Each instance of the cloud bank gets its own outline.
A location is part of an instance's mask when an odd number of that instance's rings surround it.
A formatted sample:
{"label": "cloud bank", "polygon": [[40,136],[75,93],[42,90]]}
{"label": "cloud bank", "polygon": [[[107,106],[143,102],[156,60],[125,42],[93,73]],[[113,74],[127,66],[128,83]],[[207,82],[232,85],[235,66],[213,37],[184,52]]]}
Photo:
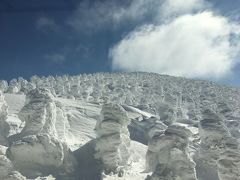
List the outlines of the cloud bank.
{"label": "cloud bank", "polygon": [[156,16],[158,18],[165,18],[171,19],[164,22],[140,26],[126,36],[117,44],[111,49],[109,55],[112,61],[112,67],[114,70],[135,71],[143,71],[161,73],[165,74],[197,78],[205,78],[209,79],[214,78],[222,78],[230,73],[234,66],[238,63],[235,57],[239,54],[240,26],[236,22],[232,22],[227,18],[221,15],[217,15],[211,10],[203,10],[208,7],[205,2],[201,0],[188,0],[184,1],[180,0],[167,0],[162,3]]}

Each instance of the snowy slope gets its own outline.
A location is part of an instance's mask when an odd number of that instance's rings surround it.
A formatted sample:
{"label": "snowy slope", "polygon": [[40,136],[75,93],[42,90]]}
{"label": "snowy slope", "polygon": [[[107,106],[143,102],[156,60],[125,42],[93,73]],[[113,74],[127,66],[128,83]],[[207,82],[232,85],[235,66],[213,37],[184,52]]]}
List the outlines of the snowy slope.
{"label": "snowy slope", "polygon": [[[101,105],[96,104],[88,103],[84,101],[76,100],[61,98],[56,98],[55,101],[61,103],[68,117],[69,122],[70,126],[70,129],[67,141],[68,144],[73,151],[83,146],[88,142],[92,140],[96,137],[94,130],[97,120],[99,117],[101,109]],[[133,160],[131,169],[124,177],[119,179],[145,179],[147,173],[138,173],[140,172],[144,172],[145,168],[145,155],[147,150],[147,146],[137,142],[132,141],[131,146],[131,151],[133,155]],[[10,134],[14,134],[20,131],[21,120],[18,118],[18,114],[21,109],[24,105],[25,99],[25,95],[13,94],[5,94],[5,99],[9,106],[9,112],[7,120],[15,130]],[[118,179],[118,176],[106,176],[105,179]],[[143,111],[138,110],[140,113],[135,112],[135,117],[139,117]],[[58,125],[58,122],[56,122],[57,131],[61,131],[61,125]],[[52,177],[47,177],[48,180],[52,179]],[[128,114],[133,114],[130,110]],[[134,115],[130,115],[131,118]]]}
{"label": "snowy slope", "polygon": [[[101,73],[92,75],[45,77],[32,77],[30,82],[15,81],[3,89],[6,103],[8,107],[8,113],[6,121],[10,128],[8,137],[20,133],[26,125],[25,119],[29,116],[20,117],[19,113],[28,101],[26,94],[35,88],[47,88],[53,98],[51,107],[55,112],[48,112],[45,105],[49,101],[41,97],[32,103],[40,104],[24,113],[44,112],[37,117],[43,120],[48,118],[56,130],[56,135],[49,137],[52,142],[57,143],[51,148],[56,148],[59,140],[63,155],[57,158],[64,158],[58,163],[63,165],[53,168],[62,170],[60,172],[42,173],[38,175],[50,176],[46,179],[56,178],[61,179],[100,179],[98,169],[101,168],[98,161],[95,157],[95,146],[98,139],[95,130],[97,122],[101,119],[102,105],[109,102],[121,105],[131,122],[128,127],[131,143],[129,147],[131,163],[126,167],[122,178],[117,174],[103,174],[101,178],[109,180],[116,179],[124,180],[137,179],[145,179],[153,173],[158,174],[153,170],[146,172],[146,163],[152,157],[146,154],[154,152],[154,164],[166,157],[163,153],[177,153],[170,146],[171,142],[183,147],[182,140],[188,140],[185,149],[180,152],[189,156],[181,160],[184,164],[194,160],[196,164],[195,171],[198,180],[225,180],[229,173],[233,172],[230,180],[236,180],[240,164],[239,144],[240,140],[240,89],[218,85],[211,82],[187,79],[179,77],[164,76],[150,73],[130,73],[108,74]],[[42,143],[37,135],[21,142]],[[71,162],[76,170],[70,175],[65,173],[70,166],[67,161]],[[176,136],[183,136],[189,131],[188,137],[177,142]],[[234,157],[233,167],[228,167],[223,163],[232,161],[231,157]],[[14,151],[18,144],[9,149],[18,156],[19,151]],[[5,154],[6,147],[0,146],[0,154]],[[174,169],[174,160],[170,159],[168,165]],[[164,143],[171,148],[166,150],[160,147]],[[13,157],[7,155],[13,159],[14,166],[18,167]],[[49,146],[43,143],[43,149]],[[9,89],[15,89],[14,93],[9,91]],[[154,142],[155,136],[160,139]],[[70,150],[63,149],[66,145]],[[50,153],[49,157],[55,154]],[[53,150],[57,152],[58,148]]]}

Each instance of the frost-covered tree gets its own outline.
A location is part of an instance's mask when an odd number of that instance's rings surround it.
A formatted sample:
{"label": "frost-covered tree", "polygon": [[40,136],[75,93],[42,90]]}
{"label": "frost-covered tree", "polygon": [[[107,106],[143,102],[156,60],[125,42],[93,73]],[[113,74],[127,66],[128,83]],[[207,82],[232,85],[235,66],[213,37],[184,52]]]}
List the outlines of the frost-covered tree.
{"label": "frost-covered tree", "polygon": [[8,87],[8,82],[4,80],[0,80],[0,91],[4,92],[7,91]]}
{"label": "frost-covered tree", "polygon": [[0,145],[7,145],[7,137],[10,129],[9,125],[6,121],[8,113],[8,107],[5,100],[4,101],[4,96],[2,92],[0,90]]}
{"label": "frost-covered tree", "polygon": [[146,168],[147,166],[147,170],[154,173],[146,179],[149,180],[158,180],[162,179],[167,180],[197,180],[195,166],[195,164],[189,154],[189,141],[188,139],[191,135],[191,131],[184,126],[177,124],[173,124],[168,127],[165,131],[160,133],[156,131],[156,134],[152,136],[149,142],[148,147],[148,151],[146,157],[147,163]]}
{"label": "frost-covered tree", "polygon": [[106,173],[111,173],[109,172],[118,173],[120,172],[128,165],[130,153],[129,150],[130,142],[129,133],[127,127],[130,122],[129,118],[127,116],[126,112],[120,105],[114,104],[104,104],[102,108],[101,115],[101,119],[97,123],[95,130],[97,135],[96,144],[95,150],[96,150],[95,158],[100,159],[102,163],[103,169]]}

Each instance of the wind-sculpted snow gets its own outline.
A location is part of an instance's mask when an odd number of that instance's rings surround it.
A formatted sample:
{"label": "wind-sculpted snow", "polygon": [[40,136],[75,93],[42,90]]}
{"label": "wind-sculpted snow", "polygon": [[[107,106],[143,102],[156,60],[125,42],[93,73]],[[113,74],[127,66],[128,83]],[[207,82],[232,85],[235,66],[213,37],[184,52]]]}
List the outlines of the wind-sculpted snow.
{"label": "wind-sculpted snow", "polygon": [[[59,170],[58,174],[63,168],[63,172],[73,171],[73,162],[71,162],[71,158],[68,157],[69,150],[65,144],[62,144],[59,140],[52,137],[46,134],[39,134],[37,135],[29,135],[24,137],[20,140],[13,142],[9,149],[7,151],[7,155],[12,162],[15,168],[19,171],[26,176],[31,178],[35,178],[40,175],[45,176],[51,174],[56,174]],[[67,161],[66,158],[70,158]]]}
{"label": "wind-sculpted snow", "polygon": [[[211,82],[185,79],[185,78],[166,76],[149,73],[120,73],[116,74],[98,73],[99,74],[87,75],[85,74],[77,76],[55,76],[43,77],[33,76],[28,84],[23,78],[13,79],[9,84],[10,87],[16,87],[21,92],[29,91],[36,87],[41,88],[48,88],[54,96],[69,98],[73,98],[90,102],[100,103],[109,102],[113,102],[121,104],[132,105],[146,111],[153,113],[162,113],[157,111],[160,109],[169,107],[169,115],[172,113],[183,120],[199,121],[201,113],[199,111],[202,107],[207,105],[211,106],[214,110],[221,109],[221,104],[223,101],[230,110],[230,113],[239,119],[240,115],[240,90],[236,88],[232,88],[224,86],[220,86]],[[222,113],[229,117],[226,112],[226,108],[219,113]],[[19,93],[16,91],[10,91],[14,93]],[[29,86],[28,90],[25,89]],[[171,120],[170,116],[168,120]]]}
{"label": "wind-sculpted snow", "polygon": [[160,179],[169,180],[197,180],[194,161],[191,158],[189,154],[189,145],[188,147],[189,141],[188,139],[191,135],[191,131],[184,126],[177,124],[173,124],[168,127],[164,132],[157,132],[152,137],[149,142],[147,156],[147,171],[151,171],[154,173],[146,179],[151,180],[156,180]]}
{"label": "wind-sculpted snow", "polygon": [[55,129],[56,117],[56,106],[54,102],[52,94],[46,89],[36,89],[31,91],[27,94],[27,98],[25,106],[22,108],[18,115],[20,119],[24,122],[25,122],[25,126],[20,133],[15,135],[11,137],[12,141],[14,141],[28,135],[35,135],[41,133],[45,133],[53,137],[57,137],[56,127]]}
{"label": "wind-sculpted snow", "polygon": [[96,151],[95,158],[100,159],[103,165],[103,170],[108,174],[111,172],[117,173],[121,173],[124,167],[128,165],[128,162],[130,154],[129,149],[130,145],[130,141],[129,134],[127,127],[130,122],[129,118],[127,116],[126,112],[120,105],[114,104],[105,104],[102,108],[101,115],[101,119],[97,123],[95,130],[97,134],[96,145],[95,149]]}
{"label": "wind-sculpted snow", "polygon": [[8,176],[9,173],[13,170],[13,166],[11,162],[6,156],[2,155],[0,155],[0,173],[1,171],[0,175],[0,179],[2,179]]}
{"label": "wind-sculpted snow", "polygon": [[[21,110],[18,115],[21,120],[25,122],[25,126],[20,133],[9,137],[10,142],[10,146],[7,151],[7,156],[12,162],[15,168],[28,177],[35,178],[40,175],[43,176],[63,171],[65,173],[73,171],[74,165],[74,161],[71,157],[70,150],[65,143],[66,139],[64,139],[67,132],[66,127],[66,118],[59,106],[57,110],[52,94],[46,89],[36,89],[31,91],[27,95],[27,99],[26,104]],[[57,133],[56,128],[56,117],[61,118],[58,120],[63,122],[62,127],[63,133]],[[59,112],[58,116],[56,116],[56,112]],[[58,140],[58,138],[62,140]]]}
{"label": "wind-sculpted snow", "polygon": [[0,92],[0,179],[7,180],[26,180],[26,178],[20,174],[21,173],[15,171],[12,163],[6,156],[6,151],[8,143],[7,137],[8,137],[10,130],[10,124],[6,121],[8,114],[8,107],[3,95],[1,91]]}
{"label": "wind-sculpted snow", "polygon": [[4,145],[2,149],[7,149],[7,156],[0,151],[0,156],[5,156],[2,160],[6,178],[22,177],[52,176],[58,179],[83,180],[139,179],[137,180],[151,179],[186,180],[190,179],[207,180],[239,180],[239,171],[240,113],[240,89],[236,88],[218,85],[212,82],[175,77],[150,73],[102,73],[72,76],[67,75],[43,77],[34,76],[28,81],[22,78],[14,79],[9,82],[0,80],[0,89],[3,93],[0,97],[0,144]]}
{"label": "wind-sculpted snow", "polygon": [[9,84],[7,92],[10,93],[19,93],[21,88],[21,82],[16,79],[12,79],[9,83]]}
{"label": "wind-sculpted snow", "polygon": [[221,152],[219,160],[217,161],[218,171],[218,175],[220,180],[235,180],[239,178],[240,176],[240,151],[239,144],[235,138],[229,137],[230,138],[226,138],[223,142],[224,150]]}
{"label": "wind-sculpted snow", "polygon": [[7,91],[8,87],[8,82],[4,80],[0,80],[0,91],[5,92]]}
{"label": "wind-sculpted snow", "polygon": [[158,105],[157,103],[156,110],[157,112],[161,118],[161,122],[162,120],[166,125],[170,125],[171,124],[175,121],[176,121],[176,112],[174,108],[171,104],[167,103],[159,103]]}
{"label": "wind-sculpted snow", "polygon": [[6,147],[0,145],[0,179],[7,180],[25,180],[27,179],[18,172],[14,170],[14,167],[12,163],[6,156]]}
{"label": "wind-sculpted snow", "polygon": [[218,115],[210,109],[203,109],[203,118],[200,122],[200,130],[201,144],[199,154],[199,159],[203,161],[205,164],[215,168],[218,173],[219,180],[234,180],[240,178],[240,156],[239,141],[234,137],[230,134],[227,128],[224,123],[223,116]]}
{"label": "wind-sculpted snow", "polygon": [[216,165],[216,162],[219,158],[220,154],[224,147],[223,142],[226,138],[230,137],[230,134],[227,128],[224,123],[224,121],[221,116],[217,115],[215,112],[210,109],[207,108],[203,110],[202,115],[202,119],[199,124],[199,131],[201,140],[201,144],[199,153],[200,155],[200,159],[204,160],[206,164],[208,164],[214,166]]}
{"label": "wind-sculpted snow", "polygon": [[8,111],[8,107],[5,101],[4,96],[0,90],[0,145],[6,145],[7,143],[7,137],[9,133],[10,128],[8,123],[6,122]]}
{"label": "wind-sculpted snow", "polygon": [[167,125],[165,124],[159,119],[155,117],[154,117],[147,118],[142,119],[144,120],[134,119],[132,120],[130,125],[128,126],[130,133],[130,138],[134,140],[142,143],[147,145],[149,140],[152,136],[157,133],[161,133],[163,131],[167,128]]}
{"label": "wind-sculpted snow", "polygon": [[62,141],[67,143],[69,134],[70,126],[67,116],[63,108],[63,105],[59,102],[57,102],[56,105],[56,123],[55,123],[57,135],[58,139]]}

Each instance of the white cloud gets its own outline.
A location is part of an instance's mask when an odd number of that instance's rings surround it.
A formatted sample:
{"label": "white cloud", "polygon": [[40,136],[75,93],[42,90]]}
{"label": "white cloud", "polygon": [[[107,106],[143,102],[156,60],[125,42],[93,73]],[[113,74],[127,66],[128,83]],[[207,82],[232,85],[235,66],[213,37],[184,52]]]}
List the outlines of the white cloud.
{"label": "white cloud", "polygon": [[60,64],[64,62],[65,62],[66,59],[64,55],[58,53],[55,53],[51,54],[47,54],[43,57],[48,60],[52,63]]}
{"label": "white cloud", "polygon": [[[132,32],[110,50],[110,54],[113,69],[118,69],[130,71],[144,71],[162,73],[172,75],[191,77],[212,78],[220,78],[228,74],[236,63],[235,57],[239,48],[239,25],[228,21],[228,19],[222,16],[215,15],[211,12],[198,12],[200,13],[184,15],[177,17],[172,21],[165,24],[147,26],[143,26]],[[230,39],[235,35],[235,43],[232,43]]]}
{"label": "white cloud", "polygon": [[153,21],[157,21],[173,16],[191,12],[199,10],[206,6],[205,0],[141,0],[134,0],[124,1],[126,4],[123,3],[123,1],[108,0],[103,1],[97,0],[92,2],[87,0],[85,0],[80,3],[78,8],[76,12],[66,22],[77,30],[89,32],[96,31],[103,29],[115,29],[125,24],[133,23],[144,23],[144,20]]}
{"label": "white cloud", "polygon": [[116,28],[125,23],[129,23],[133,21],[138,21],[142,19],[147,14],[151,13],[155,9],[159,8],[163,0],[137,0],[125,1],[126,4],[123,4],[123,2],[112,0],[100,1],[96,1],[92,2],[85,0],[80,3],[78,10],[74,13],[72,17],[68,19],[67,23],[76,29],[82,31],[97,31],[103,29],[107,29],[111,28],[112,29]]}
{"label": "white cloud", "polygon": [[49,30],[53,31],[57,31],[58,29],[58,27],[55,21],[54,20],[47,17],[40,17],[36,22],[36,27],[38,30],[49,31]]}
{"label": "white cloud", "polygon": [[183,0],[164,0],[162,5],[161,5],[159,13],[161,19],[162,18],[167,18],[172,16],[176,16],[187,13],[191,13],[195,11],[200,10],[206,7],[207,5],[207,3],[203,0]]}
{"label": "white cloud", "polygon": [[240,26],[236,22],[230,21],[228,17],[215,14],[209,1],[203,0],[134,0],[123,1],[108,0],[102,1],[91,1],[85,0],[80,3],[78,10],[67,21],[72,27],[78,30],[90,33],[105,29],[115,29],[129,24],[139,26],[138,28],[131,32],[110,50],[109,55],[112,61],[112,69],[117,69],[131,71],[146,71],[190,77],[213,78],[220,78],[227,75],[237,63],[235,58],[238,52],[239,46],[239,42]]}

